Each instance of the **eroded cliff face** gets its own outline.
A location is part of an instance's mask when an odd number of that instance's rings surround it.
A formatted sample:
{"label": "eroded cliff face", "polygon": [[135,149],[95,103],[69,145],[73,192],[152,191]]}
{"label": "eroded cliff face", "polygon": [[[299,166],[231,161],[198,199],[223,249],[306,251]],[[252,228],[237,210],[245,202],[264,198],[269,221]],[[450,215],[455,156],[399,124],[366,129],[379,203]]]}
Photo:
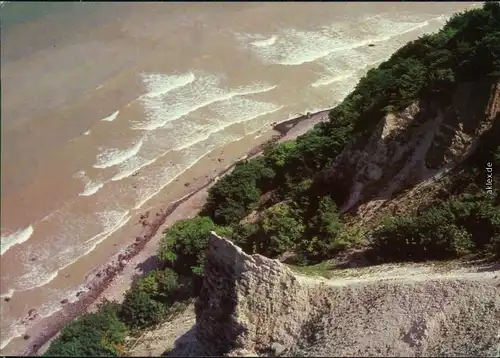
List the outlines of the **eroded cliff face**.
{"label": "eroded cliff face", "polygon": [[345,356],[399,356],[462,355],[493,356],[500,347],[499,325],[500,317],[500,277],[498,267],[483,267],[475,270],[448,272],[446,276],[427,267],[402,267],[373,270],[359,277],[324,279],[297,275],[280,262],[257,255],[248,255],[229,241],[213,233],[206,254],[205,274],[202,290],[196,305],[196,324],[192,329],[194,338],[183,346],[191,350],[173,350],[172,355],[224,355],[235,356],[254,355]]}
{"label": "eroded cliff face", "polygon": [[278,262],[260,255],[248,255],[229,241],[213,233],[206,256],[205,273],[203,285],[196,307],[196,316],[197,320],[196,335],[206,355],[232,354],[231,355],[256,352],[279,351],[294,344],[300,335],[301,328],[311,313],[311,305],[308,288],[301,285],[289,269]]}
{"label": "eroded cliff face", "polygon": [[395,194],[446,171],[467,157],[474,149],[480,136],[491,127],[493,121],[500,120],[500,81],[496,79],[489,82],[465,83],[456,87],[450,105],[444,106],[435,101],[417,101],[400,113],[386,115],[368,138],[362,138],[348,146],[337,159],[329,175],[333,182],[347,183],[349,194],[341,207],[341,212],[347,212],[365,203],[373,201],[370,210],[374,210]]}

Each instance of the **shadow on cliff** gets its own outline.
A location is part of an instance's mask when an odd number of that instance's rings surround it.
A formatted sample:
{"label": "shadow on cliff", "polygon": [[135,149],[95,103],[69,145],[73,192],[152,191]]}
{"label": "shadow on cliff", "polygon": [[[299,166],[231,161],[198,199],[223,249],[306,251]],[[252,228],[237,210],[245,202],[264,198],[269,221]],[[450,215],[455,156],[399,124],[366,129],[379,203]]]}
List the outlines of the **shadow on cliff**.
{"label": "shadow on cliff", "polygon": [[[415,132],[421,127],[436,121],[437,109],[431,102],[421,101],[418,105],[419,111],[408,126],[393,131],[381,142],[385,126],[381,122],[370,132],[357,139],[337,158],[334,169],[328,169],[318,174],[315,179],[315,187],[321,188],[325,191],[324,195],[330,195],[335,201],[341,213],[350,213],[355,214],[358,207],[370,201],[377,200],[387,200],[429,177],[422,172],[423,162],[417,159],[416,152],[423,149],[419,139],[415,138]],[[404,173],[405,167],[410,169],[409,173]],[[385,157],[384,162],[380,162],[380,157]],[[418,159],[425,158],[426,153]],[[402,153],[401,148],[407,148]]]}
{"label": "shadow on cliff", "polygon": [[236,311],[238,301],[237,282],[242,270],[235,247],[221,245],[221,241],[211,237],[206,254],[203,283],[197,300],[195,304],[196,324],[187,332],[176,340],[174,348],[170,351],[163,354],[167,356],[220,356],[243,347],[242,339],[247,331],[245,327],[238,322]]}
{"label": "shadow on cliff", "polygon": [[[413,186],[427,180],[452,162],[460,161],[466,152],[467,145],[458,141],[458,146],[454,141],[457,137],[472,137],[486,119],[485,110],[494,94],[494,84],[499,81],[497,77],[493,79],[461,84],[454,91],[449,103],[439,104],[433,100],[421,100],[418,104],[419,110],[411,121],[408,126],[395,130],[384,139],[385,144],[380,143],[384,129],[381,121],[371,132],[352,143],[350,150],[346,150],[338,157],[335,169],[322,172],[315,179],[318,185],[329,192],[343,212],[355,213],[361,205],[374,200],[388,200],[400,195]],[[380,155],[386,158],[384,162],[380,162]]]}

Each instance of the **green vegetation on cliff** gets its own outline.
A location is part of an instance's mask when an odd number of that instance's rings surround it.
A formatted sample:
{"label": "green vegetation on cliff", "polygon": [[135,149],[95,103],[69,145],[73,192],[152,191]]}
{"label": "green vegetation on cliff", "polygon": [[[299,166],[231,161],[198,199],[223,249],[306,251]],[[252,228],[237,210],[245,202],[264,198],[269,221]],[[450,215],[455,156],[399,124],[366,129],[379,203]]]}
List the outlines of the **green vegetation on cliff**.
{"label": "green vegetation on cliff", "polygon": [[44,355],[47,356],[64,356],[68,357],[77,356],[118,356],[123,354],[123,346],[125,337],[127,332],[127,328],[125,324],[119,320],[118,315],[120,308],[117,303],[106,302],[101,305],[96,313],[86,314],[64,327],[60,334],[52,343]]}
{"label": "green vegetation on cliff", "polygon": [[500,207],[494,203],[494,196],[483,193],[474,195],[465,194],[456,199],[443,202],[436,206],[423,208],[418,216],[398,217],[392,218],[373,232],[373,244],[376,255],[382,260],[427,260],[456,258],[472,252],[488,251],[495,252],[500,236]]}
{"label": "green vegetation on cliff", "polygon": [[[270,235],[274,239],[266,238],[267,248],[260,245],[254,251],[266,254],[276,255],[293,249],[307,260],[331,254],[336,249],[345,248],[354,243],[348,241],[338,242],[341,225],[336,222],[336,210],[334,205],[325,205],[325,200],[332,200],[338,205],[342,205],[345,199],[346,192],[341,183],[328,183],[319,173],[329,168],[348,142],[353,142],[357,138],[369,135],[385,114],[402,110],[415,101],[437,101],[444,106],[449,104],[456,84],[469,81],[476,81],[500,76],[500,5],[489,2],[483,8],[454,15],[439,33],[426,35],[405,45],[377,68],[371,70],[361,79],[356,88],[342,103],[329,113],[329,122],[320,124],[296,140],[270,146],[261,158],[251,160],[238,166],[238,170],[226,176],[211,188],[205,211],[217,223],[233,225],[259,206],[260,194],[271,191],[278,197],[276,201],[287,200],[294,210],[281,210],[282,232],[290,232],[288,226],[292,225],[299,240],[293,239],[294,235]],[[449,242],[451,252],[458,254],[484,248],[472,244],[470,237],[477,235],[472,229],[466,230],[449,220],[445,220],[450,226],[446,229],[440,228],[435,234],[434,239],[426,238],[431,244],[437,241]],[[390,242],[395,245],[397,240],[391,241],[389,237],[406,225],[409,232],[411,226],[428,226],[430,231],[433,223],[437,218],[450,219],[449,209],[441,208],[416,221],[411,218],[395,219],[375,236],[381,240],[383,231]],[[498,136],[486,141],[494,146],[482,151],[479,156],[480,166],[493,159],[493,150],[498,151]],[[218,213],[234,212],[237,207],[239,214],[222,218]],[[332,224],[320,224],[317,219],[330,217]],[[456,212],[452,214],[461,224],[463,212]],[[261,207],[266,218],[268,210],[274,211],[278,209]],[[478,203],[486,204],[479,197],[474,199]],[[462,203],[462,199],[456,199],[455,204]],[[416,252],[406,258],[417,257]],[[261,233],[267,233],[263,226]]]}
{"label": "green vegetation on cliff", "polygon": [[484,194],[485,163],[492,162],[495,168],[494,183],[500,183],[499,121],[481,138],[478,149],[453,173],[448,192],[438,204],[419,208],[418,215],[389,218],[363,239],[351,234],[337,210],[344,202],[348,193],[342,183],[330,183],[325,173],[347,144],[368,136],[386,113],[399,111],[416,101],[436,101],[444,106],[449,105],[453,91],[459,83],[486,80],[500,76],[500,7],[498,3],[486,2],[482,8],[454,15],[438,33],[423,36],[401,48],[377,68],[371,70],[361,79],[356,88],[342,103],[330,112],[328,122],[320,124],[295,140],[269,146],[262,156],[237,165],[231,173],[223,177],[210,189],[207,203],[198,217],[179,221],[166,231],[158,250],[158,258],[164,266],[136,282],[127,293],[121,306],[105,303],[97,313],[85,315],[68,325],[50,347],[45,355],[98,356],[120,355],[126,331],[145,327],[160,322],[173,310],[174,302],[197,293],[198,283],[203,274],[204,251],[208,241],[209,232],[213,230],[232,240],[249,253],[259,253],[272,257],[292,255],[297,263],[304,265],[321,261],[340,251],[363,244],[370,246],[373,260],[380,261],[446,259],[472,254],[500,257],[500,193]]}

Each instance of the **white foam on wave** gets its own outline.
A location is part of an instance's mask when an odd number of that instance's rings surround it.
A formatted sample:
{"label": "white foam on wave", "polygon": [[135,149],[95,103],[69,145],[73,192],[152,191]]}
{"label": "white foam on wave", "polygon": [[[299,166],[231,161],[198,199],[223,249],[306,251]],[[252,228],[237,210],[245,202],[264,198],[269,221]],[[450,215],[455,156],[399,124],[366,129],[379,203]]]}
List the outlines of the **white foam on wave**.
{"label": "white foam on wave", "polygon": [[213,119],[212,124],[205,127],[197,131],[196,136],[188,142],[187,141],[180,146],[176,147],[174,150],[179,151],[190,147],[206,140],[212,135],[221,131],[235,124],[246,122],[274,113],[282,109],[284,107],[272,103],[250,100],[243,98],[239,98],[236,100],[223,101],[216,106],[211,106],[210,109],[219,114],[222,117],[218,119]]}
{"label": "white foam on wave", "polygon": [[133,175],[140,171],[141,169],[150,165],[154,163],[157,159],[158,158],[154,158],[150,160],[145,160],[141,158],[131,158],[136,160],[134,160],[124,166],[124,169],[120,169],[120,171],[111,178],[111,181],[118,181],[124,179]]}
{"label": "white foam on wave", "polygon": [[[141,186],[141,191],[139,194],[139,199],[137,203],[134,207],[134,211],[140,208],[150,200],[161,192],[165,187],[171,183],[178,177],[194,166],[197,163],[213,150],[209,145],[198,155],[197,153],[191,154],[189,149],[184,152],[185,163],[165,168],[157,173],[153,176],[148,178],[151,184],[150,186],[147,185]],[[230,140],[229,135],[226,139]]]}
{"label": "white foam on wave", "polygon": [[333,84],[333,83],[350,79],[355,73],[353,72],[349,72],[343,75],[334,76],[330,76],[324,77],[318,80],[311,84],[311,86],[317,88],[317,87],[321,87]]}
{"label": "white foam on wave", "polygon": [[103,187],[104,187],[104,183],[102,183],[92,182],[86,175],[85,171],[80,171],[72,176],[74,177],[72,178],[77,178],[83,180],[85,184],[84,191],[78,194],[80,196],[90,196],[96,193]]}
{"label": "white foam on wave", "polygon": [[144,137],[144,147],[148,149],[141,154],[130,158],[123,162],[118,167],[118,171],[111,179],[111,181],[117,181],[135,175],[143,168],[151,165],[177,147],[190,140],[200,129],[200,125],[188,118],[170,122],[163,127],[161,131],[147,132]]}
{"label": "white foam on wave", "polygon": [[[14,285],[14,292],[20,292],[43,286],[51,282],[58,276],[59,272],[63,270],[91,252],[102,242],[128,222],[130,219],[129,211],[123,211],[111,210],[85,217],[77,216],[70,214],[61,213],[59,220],[66,223],[66,226],[62,225],[61,231],[49,242],[29,247],[19,256],[19,260],[24,267],[24,273],[20,276],[15,278]],[[86,228],[89,222],[99,222],[101,226],[101,231],[85,241],[81,242],[87,233]],[[37,257],[37,261],[34,262],[29,259],[34,256]],[[76,243],[76,245],[68,245],[68,242]]]}
{"label": "white foam on wave", "polygon": [[[91,132],[92,131],[88,130],[81,134],[82,136],[86,136],[90,135]],[[73,142],[79,139],[81,137],[75,137],[75,138],[68,140],[68,144],[69,143]]]}
{"label": "white foam on wave", "polygon": [[81,193],[79,193],[79,196],[89,196],[93,195],[99,191],[105,185],[102,183],[96,183],[90,182],[86,184],[85,187],[84,191]]}
{"label": "white foam on wave", "polygon": [[12,296],[14,292],[14,290],[13,289],[9,289],[6,293],[0,293],[0,298],[11,297],[12,297]]}
{"label": "white foam on wave", "polygon": [[143,144],[143,139],[140,139],[130,148],[122,150],[113,148],[111,149],[107,149],[101,153],[97,157],[97,163],[93,165],[94,168],[103,169],[111,167],[117,165],[138,154]]}
{"label": "white foam on wave", "polygon": [[[61,310],[62,308],[60,301],[64,298],[68,300],[69,303],[73,303],[78,300],[77,293],[79,292],[88,290],[85,284],[80,285],[64,291],[58,290],[48,290],[48,293],[55,293],[51,297],[49,302],[46,302],[39,307],[37,307],[38,320],[44,319]],[[27,332],[27,328],[19,319],[17,322],[13,322],[6,330],[6,332],[2,332],[2,340],[0,343],[0,349],[4,348],[14,339],[22,336]]]}
{"label": "white foam on wave", "polygon": [[191,168],[208,154],[217,148],[234,141],[243,137],[224,133],[224,129],[234,124],[238,123],[251,122],[257,118],[269,115],[280,110],[283,107],[270,103],[262,102],[240,98],[235,101],[226,101],[210,107],[215,112],[220,114],[221,118],[213,120],[214,125],[205,127],[205,132],[197,131],[197,138],[174,149],[174,150],[183,152],[184,163],[162,169],[157,172],[142,179],[140,197],[133,210],[136,210],[140,208],[151,199],[158,194],[168,185],[181,175]]}
{"label": "white foam on wave", "polygon": [[279,32],[275,37],[275,41],[266,46],[255,46],[255,35],[236,35],[244,44],[248,48],[264,61],[268,63],[293,66],[315,61],[334,52],[338,52],[366,46],[372,43],[387,41],[394,37],[429,25],[431,19],[423,20],[415,17],[414,21],[400,21],[390,20],[388,16],[379,15],[360,19],[355,22],[336,22],[332,25],[323,27],[314,31],[302,31],[294,29],[286,29]]}
{"label": "white foam on wave", "polygon": [[103,238],[108,237],[111,233],[115,231],[125,223],[125,222],[129,220],[125,218],[129,217],[129,211],[120,211],[115,210],[111,211],[101,212],[97,213],[100,222],[103,227],[104,228],[102,232],[89,239],[85,241],[85,245],[90,243],[94,244],[102,242]]}
{"label": "white foam on wave", "polygon": [[[142,196],[134,207],[133,210],[139,209],[146,203],[161,192],[165,187],[174,181],[177,177],[181,175],[192,167],[207,154],[210,152],[208,152],[183,168],[178,165],[176,166],[164,169],[164,173],[160,177],[162,176],[168,179],[157,187],[150,188],[143,188],[141,185],[142,193],[139,195]],[[172,174],[172,171],[175,171],[175,174]]]}
{"label": "white foam on wave", "polygon": [[257,83],[247,86],[243,86],[233,90],[220,88],[220,78],[213,75],[201,75],[196,77],[195,81],[184,86],[169,91],[163,96],[145,96],[141,98],[146,114],[146,121],[133,123],[132,128],[138,130],[146,130],[151,131],[163,127],[169,122],[176,120],[210,104],[240,96],[266,92],[270,91],[277,87],[261,83]]}
{"label": "white foam on wave", "polygon": [[119,113],[119,110],[116,111],[110,115],[102,119],[101,120],[101,121],[105,121],[109,122],[114,121],[117,117]]}
{"label": "white foam on wave", "polygon": [[21,229],[9,234],[2,234],[0,238],[1,247],[0,248],[0,256],[4,254],[7,250],[15,245],[17,245],[27,241],[32,235],[34,231],[33,227],[31,225],[26,228]]}
{"label": "white foam on wave", "polygon": [[[314,88],[326,86],[335,91],[335,100],[337,101],[344,98],[348,93],[354,89],[354,85],[362,75],[364,75],[368,69],[374,67],[389,58],[395,51],[406,43],[408,40],[400,36],[407,33],[419,31],[413,35],[417,36],[430,30],[425,27],[432,21],[443,21],[442,16],[428,20],[417,22],[410,21],[411,19],[416,20],[414,15],[405,16],[401,15],[402,21],[395,22],[382,15],[371,16],[364,18],[363,23],[354,28],[362,34],[366,34],[369,40],[365,41],[375,45],[372,47],[365,46],[349,48],[344,51],[334,51],[323,57],[318,59],[317,63],[323,66],[326,71],[325,75],[311,85]],[[372,41],[370,38],[377,38]]]}
{"label": "white foam on wave", "polygon": [[[234,124],[252,120],[259,117],[276,112],[283,107],[270,103],[251,100],[241,97],[237,97],[232,99],[214,103],[207,107],[220,116],[217,118],[212,118],[207,124],[201,124],[190,118],[185,119],[168,123],[163,129],[163,133],[148,133],[146,143],[150,144],[155,146],[146,154],[150,156],[146,158],[139,156],[131,158],[121,164],[119,168],[119,172],[111,178],[112,182],[124,179],[135,174],[140,170],[154,163],[159,159],[174,150],[177,151],[187,148],[205,140],[215,133],[221,131]],[[166,134],[163,138],[162,134]]]}
{"label": "white foam on wave", "polygon": [[257,47],[263,47],[272,46],[276,41],[278,36],[274,35],[266,39],[258,40],[251,42],[251,45]]}
{"label": "white foam on wave", "polygon": [[149,92],[142,97],[160,97],[175,89],[185,86],[195,81],[196,76],[193,72],[190,72],[179,75],[167,75],[155,73],[141,73],[142,80],[146,87]]}
{"label": "white foam on wave", "polygon": [[11,324],[8,328],[8,333],[6,332],[2,332],[2,339],[0,342],[0,350],[3,350],[12,340],[25,334],[26,333],[26,329],[23,324],[19,324],[13,323],[15,324]]}
{"label": "white foam on wave", "polygon": [[[53,217],[58,213],[60,213],[60,210],[57,210],[50,213],[43,217],[40,221],[43,222],[50,220]],[[77,178],[80,173],[84,173],[84,171],[82,171],[72,176],[75,178]]]}

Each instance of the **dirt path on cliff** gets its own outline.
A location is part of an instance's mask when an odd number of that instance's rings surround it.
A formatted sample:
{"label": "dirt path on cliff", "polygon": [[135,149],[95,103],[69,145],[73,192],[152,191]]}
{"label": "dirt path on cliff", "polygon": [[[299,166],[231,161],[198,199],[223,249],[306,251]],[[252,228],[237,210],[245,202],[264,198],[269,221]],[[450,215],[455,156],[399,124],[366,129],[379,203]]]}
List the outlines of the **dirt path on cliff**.
{"label": "dirt path on cliff", "polygon": [[439,280],[491,280],[498,279],[500,282],[500,263],[494,263],[465,266],[465,264],[454,263],[429,265],[425,264],[390,264],[363,268],[349,269],[334,271],[335,277],[327,278],[319,276],[307,275],[294,272],[295,277],[303,284],[325,284],[329,286],[344,286],[360,284],[368,284],[385,281],[401,283],[408,282],[406,283]]}
{"label": "dirt path on cliff", "polygon": [[328,302],[320,310],[322,314],[312,329],[315,339],[311,342],[305,341],[287,351],[286,355],[314,356],[498,356],[500,349],[500,262],[487,264],[475,265],[452,263],[429,265],[418,264],[388,265],[333,271],[334,278],[293,274],[303,286],[310,286],[312,297],[320,298],[319,302]]}

